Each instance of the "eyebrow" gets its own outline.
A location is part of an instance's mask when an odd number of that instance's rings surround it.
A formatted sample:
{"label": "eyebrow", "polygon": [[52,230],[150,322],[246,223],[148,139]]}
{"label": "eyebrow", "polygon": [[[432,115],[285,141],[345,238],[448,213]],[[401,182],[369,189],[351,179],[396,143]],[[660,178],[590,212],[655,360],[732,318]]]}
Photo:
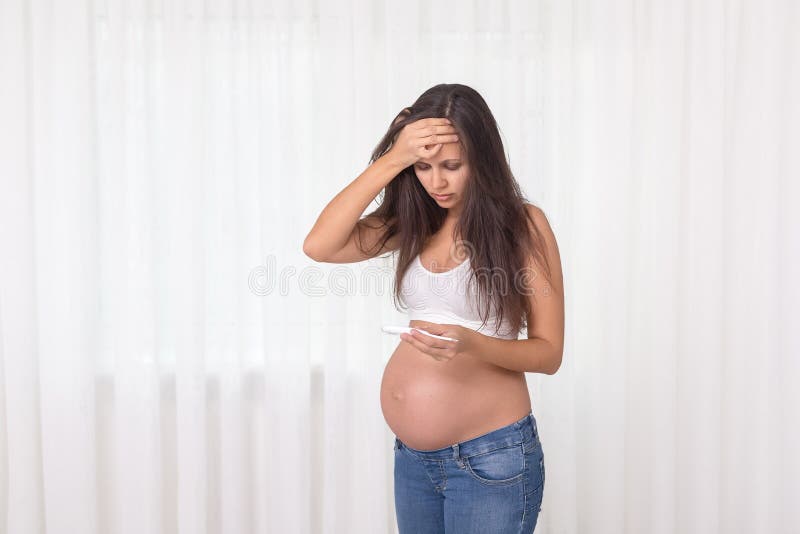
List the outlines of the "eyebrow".
{"label": "eyebrow", "polygon": [[[441,164],[452,163],[459,163],[462,161],[459,159],[449,159],[441,162]],[[418,163],[428,164],[429,165],[430,163],[420,160],[418,160]]]}

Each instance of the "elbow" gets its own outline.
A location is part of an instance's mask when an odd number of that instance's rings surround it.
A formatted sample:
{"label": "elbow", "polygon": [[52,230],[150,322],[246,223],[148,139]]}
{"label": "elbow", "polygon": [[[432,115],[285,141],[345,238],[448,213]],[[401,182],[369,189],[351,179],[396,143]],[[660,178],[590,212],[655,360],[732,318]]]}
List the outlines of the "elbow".
{"label": "elbow", "polygon": [[554,375],[559,369],[562,363],[563,349],[559,349],[555,354],[552,359],[553,363],[550,370],[549,375]]}
{"label": "elbow", "polygon": [[560,367],[562,358],[563,349],[554,343],[542,338],[528,338],[536,340],[537,344],[532,360],[530,372],[535,372],[550,375],[554,375]]}
{"label": "elbow", "polygon": [[311,259],[318,262],[322,261],[320,257],[319,253],[313,242],[308,238],[311,236],[307,236],[304,241],[302,250],[305,255]]}

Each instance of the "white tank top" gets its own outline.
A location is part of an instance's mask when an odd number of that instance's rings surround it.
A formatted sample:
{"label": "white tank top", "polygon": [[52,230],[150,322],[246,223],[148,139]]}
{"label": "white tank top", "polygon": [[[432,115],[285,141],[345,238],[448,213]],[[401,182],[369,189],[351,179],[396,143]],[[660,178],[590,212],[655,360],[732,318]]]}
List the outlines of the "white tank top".
{"label": "white tank top", "polygon": [[496,313],[491,315],[481,328],[482,321],[477,306],[476,282],[468,283],[471,270],[469,257],[454,268],[444,272],[433,272],[425,269],[418,254],[407,269],[400,286],[400,299],[408,309],[409,320],[420,320],[437,323],[459,324],[489,336],[507,339],[518,339],[518,333],[512,330],[508,321],[504,320],[500,325],[499,332],[495,334]]}

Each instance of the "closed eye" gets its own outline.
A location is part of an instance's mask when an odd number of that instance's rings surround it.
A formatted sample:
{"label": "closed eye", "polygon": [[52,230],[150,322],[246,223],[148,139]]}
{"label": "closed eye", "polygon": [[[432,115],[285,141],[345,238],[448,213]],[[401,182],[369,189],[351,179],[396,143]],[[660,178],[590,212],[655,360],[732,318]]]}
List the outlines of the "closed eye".
{"label": "closed eye", "polygon": [[[449,170],[454,171],[458,169],[461,165],[454,165],[456,166],[449,165],[451,166],[447,166],[443,167]],[[417,169],[422,170],[427,170],[431,167],[428,165],[417,165]]]}

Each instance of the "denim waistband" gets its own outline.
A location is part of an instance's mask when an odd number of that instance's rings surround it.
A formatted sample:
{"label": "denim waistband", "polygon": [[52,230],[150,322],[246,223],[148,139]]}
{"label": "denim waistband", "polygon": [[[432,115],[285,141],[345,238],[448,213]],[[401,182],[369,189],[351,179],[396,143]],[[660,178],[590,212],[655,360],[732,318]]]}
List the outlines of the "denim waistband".
{"label": "denim waistband", "polygon": [[445,447],[433,450],[420,450],[409,447],[395,436],[395,448],[403,447],[425,459],[442,459],[467,457],[497,449],[506,446],[513,446],[529,440],[534,437],[538,439],[538,431],[535,417],[531,410],[526,416],[515,422],[477,437]]}

